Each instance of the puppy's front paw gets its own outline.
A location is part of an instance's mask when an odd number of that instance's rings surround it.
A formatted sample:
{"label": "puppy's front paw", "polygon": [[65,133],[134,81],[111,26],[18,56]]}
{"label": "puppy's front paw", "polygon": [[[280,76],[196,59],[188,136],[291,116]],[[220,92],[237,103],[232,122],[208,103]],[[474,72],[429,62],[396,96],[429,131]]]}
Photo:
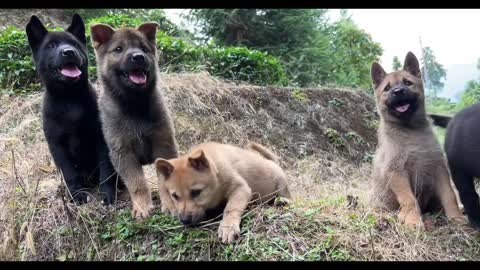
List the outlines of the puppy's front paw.
{"label": "puppy's front paw", "polygon": [[81,205],[86,203],[89,202],[89,197],[87,193],[86,192],[78,191],[79,192],[74,192],[72,196],[74,198],[70,201],[78,205]]}
{"label": "puppy's front paw", "polygon": [[224,220],[220,223],[218,233],[219,240],[220,238],[223,243],[230,243],[232,242],[240,236],[240,227],[238,222],[229,222]]}
{"label": "puppy's front paw", "polygon": [[418,228],[422,230],[425,230],[425,225],[421,216],[418,216],[414,211],[410,211],[409,213],[402,215],[403,213],[401,212],[399,216],[401,221],[401,222],[410,227],[414,228]]}
{"label": "puppy's front paw", "polygon": [[283,207],[289,204],[290,203],[290,199],[282,197],[276,197],[274,201],[274,206],[281,207]]}
{"label": "puppy's front paw", "polygon": [[468,220],[463,216],[457,216],[455,217],[449,217],[449,221],[450,220],[459,225],[466,225],[468,224]]}
{"label": "puppy's front paw", "polygon": [[149,217],[151,211],[153,207],[152,203],[150,198],[141,198],[143,199],[133,200],[133,206],[132,215],[135,219],[140,220],[144,219],[148,217]]}

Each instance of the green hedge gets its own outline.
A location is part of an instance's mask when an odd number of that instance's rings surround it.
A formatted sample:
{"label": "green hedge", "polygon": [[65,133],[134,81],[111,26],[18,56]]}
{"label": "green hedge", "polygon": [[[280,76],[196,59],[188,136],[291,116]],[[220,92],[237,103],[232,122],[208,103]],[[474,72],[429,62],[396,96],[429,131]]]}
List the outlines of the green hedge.
{"label": "green hedge", "polygon": [[0,88],[4,91],[11,94],[15,92],[22,93],[26,93],[34,89],[38,89],[39,87],[38,81],[35,68],[33,64],[31,52],[27,42],[25,32],[14,27],[9,26],[6,30],[0,32]]}
{"label": "green hedge", "polygon": [[[238,80],[259,85],[286,85],[288,81],[283,67],[275,57],[262,52],[241,47],[212,47],[198,46],[175,37],[171,37],[162,31],[158,31],[157,38],[157,43],[160,53],[160,65],[162,70],[168,72],[181,72],[208,71],[211,75],[226,79]],[[39,82],[32,59],[25,32],[14,27],[9,27],[5,30],[0,32],[0,91],[20,94],[40,89]],[[92,23],[106,23],[114,27],[133,27],[141,24],[141,20],[123,15],[104,16],[87,20],[87,26]],[[90,28],[87,27],[87,34],[89,57],[89,72],[92,80],[96,79],[95,55],[90,40]],[[56,31],[62,31],[57,26]]]}

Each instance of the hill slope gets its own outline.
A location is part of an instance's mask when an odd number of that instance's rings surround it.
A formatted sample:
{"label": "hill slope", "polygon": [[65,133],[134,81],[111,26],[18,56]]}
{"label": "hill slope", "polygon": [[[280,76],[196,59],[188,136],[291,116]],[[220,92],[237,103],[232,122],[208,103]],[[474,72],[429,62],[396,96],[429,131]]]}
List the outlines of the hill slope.
{"label": "hill slope", "polygon": [[168,75],[163,76],[168,103],[174,116],[178,142],[182,153],[195,144],[210,140],[242,145],[251,140],[264,144],[276,152],[281,158],[282,167],[286,170],[294,198],[293,203],[285,208],[251,207],[241,223],[242,235],[233,245],[223,245],[216,239],[217,221],[206,222],[199,228],[184,228],[176,219],[160,214],[156,190],[156,178],[152,166],[144,166],[148,181],[154,191],[156,211],[147,221],[138,222],[131,219],[128,195],[114,207],[105,207],[96,201],[78,207],[65,202],[63,185],[59,174],[53,165],[41,128],[41,93],[23,97],[0,97],[0,220],[0,259],[27,260],[445,260],[480,259],[480,236],[467,228],[450,225],[441,217],[433,217],[436,227],[432,232],[414,232],[398,224],[394,214],[372,211],[365,206],[365,193],[371,167],[369,161],[376,145],[375,130],[377,124],[374,101],[365,92],[334,89],[297,89],[240,85],[219,81],[205,74]]}

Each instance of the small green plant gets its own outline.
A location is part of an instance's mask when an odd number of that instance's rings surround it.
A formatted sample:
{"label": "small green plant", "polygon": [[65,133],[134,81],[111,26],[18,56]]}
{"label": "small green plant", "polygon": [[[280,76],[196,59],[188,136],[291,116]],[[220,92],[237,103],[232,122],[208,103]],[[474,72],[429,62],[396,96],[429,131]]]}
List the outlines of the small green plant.
{"label": "small green plant", "polygon": [[298,89],[294,89],[291,94],[293,98],[298,100],[301,101],[305,101],[307,100],[307,96],[303,93],[301,89],[297,88]]}
{"label": "small green plant", "polygon": [[374,118],[370,115],[369,114],[365,114],[363,117],[364,120],[367,127],[374,130],[377,130],[379,126],[379,120]]}
{"label": "small green plant", "polygon": [[346,139],[355,143],[358,144],[364,143],[364,141],[362,137],[356,133],[352,131],[350,132],[349,132],[345,135]]}
{"label": "small green plant", "polygon": [[344,140],[341,136],[336,130],[331,128],[327,128],[324,132],[323,134],[326,136],[329,142],[330,143],[337,147],[341,147],[345,145],[345,141]]}
{"label": "small green plant", "polygon": [[344,103],[340,100],[336,98],[332,98],[334,99],[329,100],[329,105],[334,106],[332,107],[342,108],[344,107]]}
{"label": "small green plant", "polygon": [[374,154],[368,152],[366,153],[362,156],[362,160],[363,162],[372,163],[374,158]]}

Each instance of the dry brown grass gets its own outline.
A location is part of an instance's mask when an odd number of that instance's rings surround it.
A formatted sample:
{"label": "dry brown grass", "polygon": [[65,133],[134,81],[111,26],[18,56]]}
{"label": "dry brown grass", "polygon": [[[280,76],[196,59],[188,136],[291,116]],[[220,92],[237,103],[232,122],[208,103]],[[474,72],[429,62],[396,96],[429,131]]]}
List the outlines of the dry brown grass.
{"label": "dry brown grass", "polygon": [[[416,232],[399,225],[394,214],[373,211],[365,206],[366,186],[371,167],[367,161],[375,146],[374,103],[365,93],[334,89],[294,89],[238,85],[217,80],[205,74],[180,74],[176,75],[164,75],[165,89],[170,106],[175,115],[175,125],[181,152],[198,143],[211,140],[242,145],[251,140],[262,143],[273,149],[282,159],[282,164],[290,178],[290,186],[295,199],[287,208],[252,207],[242,221],[242,237],[233,245],[222,245],[216,238],[216,222],[207,223],[201,228],[184,228],[174,219],[164,216],[157,208],[150,219],[140,222],[132,220],[129,213],[130,202],[126,199],[113,207],[106,207],[95,201],[82,206],[76,206],[65,202],[61,177],[53,165],[41,128],[41,93],[23,97],[0,96],[0,259],[5,260],[464,260],[480,260],[480,235],[465,227],[449,224],[441,217],[433,217],[437,225],[432,232]],[[155,175],[152,166],[145,166],[146,175],[154,191]]]}

